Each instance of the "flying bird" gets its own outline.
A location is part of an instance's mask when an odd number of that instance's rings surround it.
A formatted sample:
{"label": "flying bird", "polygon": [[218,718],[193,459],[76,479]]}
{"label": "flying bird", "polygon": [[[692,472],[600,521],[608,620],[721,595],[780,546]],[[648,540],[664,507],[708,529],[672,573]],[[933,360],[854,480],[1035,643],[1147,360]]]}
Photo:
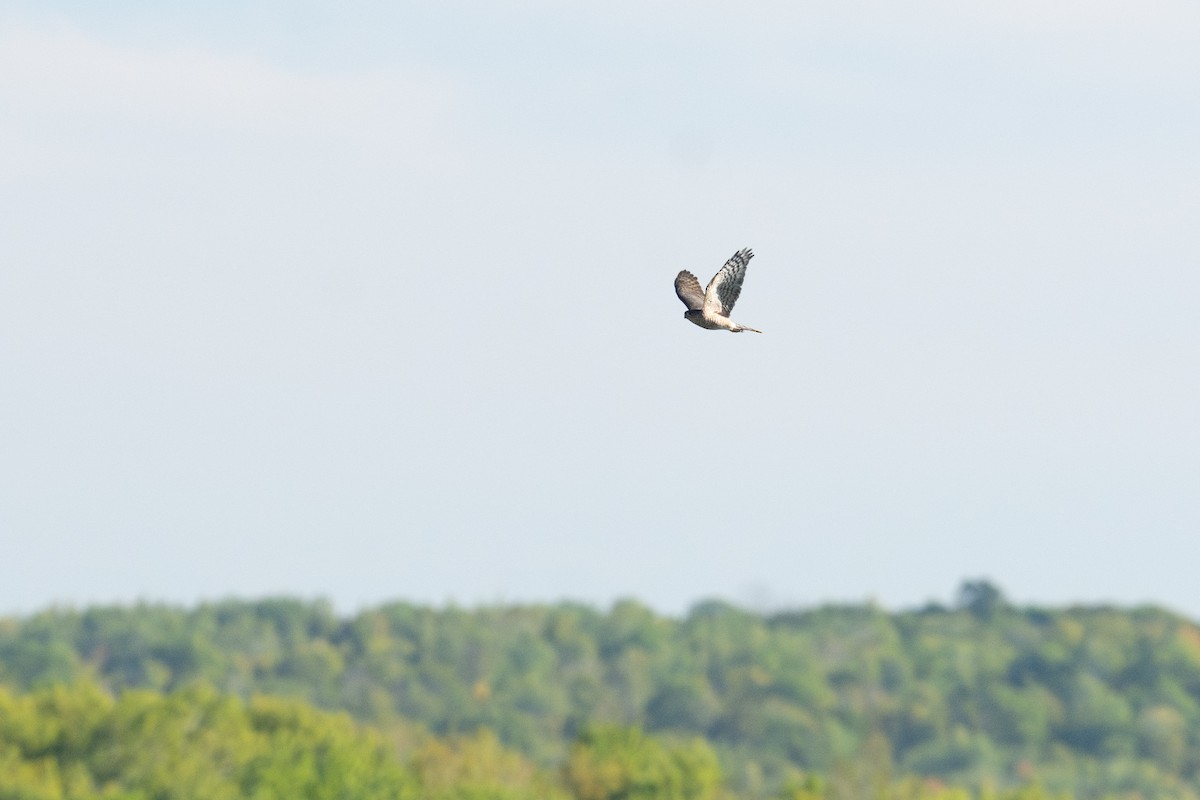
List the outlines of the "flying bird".
{"label": "flying bird", "polygon": [[675,280],[675,292],[687,308],[684,318],[701,327],[712,330],[724,329],[733,332],[749,331],[761,333],[761,331],[735,323],[728,317],[740,294],[748,262],[753,256],[751,249],[745,248],[734,254],[717,273],[703,291],[695,275],[686,270],[679,272]]}

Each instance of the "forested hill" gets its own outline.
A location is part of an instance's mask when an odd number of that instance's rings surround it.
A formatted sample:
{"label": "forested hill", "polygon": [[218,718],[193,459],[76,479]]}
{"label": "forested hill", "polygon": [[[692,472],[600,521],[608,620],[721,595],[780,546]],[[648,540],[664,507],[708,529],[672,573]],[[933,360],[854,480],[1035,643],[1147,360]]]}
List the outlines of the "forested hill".
{"label": "forested hill", "polygon": [[1146,797],[1200,797],[1200,627],[1178,616],[1155,608],[1023,608],[1011,606],[987,583],[965,584],[955,606],[890,613],[868,604],[756,615],[721,602],[703,602],[682,618],[665,617],[629,600],[604,611],[576,604],[460,609],[394,603],[340,618],[325,604],[284,599],[207,604],[191,609],[156,606],[62,610],[0,620],[0,683],[20,692],[47,685],[94,682],[113,690],[135,687],[171,691],[199,684],[244,697],[260,694],[286,695],[349,714],[383,729],[415,721],[440,737],[489,729],[506,745],[545,765],[561,763],[579,732],[599,723],[641,727],[656,737],[703,736],[719,754],[727,781],[736,788],[779,785],[798,770],[828,774],[868,753],[898,774],[937,776],[955,784],[1002,785],[1035,781],[1086,797],[1108,792],[1137,792]]}

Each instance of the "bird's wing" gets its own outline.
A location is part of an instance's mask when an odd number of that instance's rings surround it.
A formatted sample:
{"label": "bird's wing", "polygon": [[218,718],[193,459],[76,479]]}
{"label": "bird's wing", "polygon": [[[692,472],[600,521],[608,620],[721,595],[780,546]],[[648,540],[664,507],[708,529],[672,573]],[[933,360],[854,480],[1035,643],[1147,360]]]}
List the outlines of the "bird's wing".
{"label": "bird's wing", "polygon": [[734,254],[717,273],[709,283],[705,293],[704,304],[706,312],[728,317],[740,294],[747,266],[754,254],[748,247]]}
{"label": "bird's wing", "polygon": [[675,290],[677,295],[689,310],[701,310],[705,303],[705,295],[696,276],[687,270],[679,272],[675,280]]}

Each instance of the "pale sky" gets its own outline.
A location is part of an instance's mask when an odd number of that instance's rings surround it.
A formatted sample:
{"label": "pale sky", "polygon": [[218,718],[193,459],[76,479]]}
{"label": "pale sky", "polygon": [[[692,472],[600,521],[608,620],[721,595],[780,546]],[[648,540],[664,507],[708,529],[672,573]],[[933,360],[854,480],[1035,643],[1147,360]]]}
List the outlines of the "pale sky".
{"label": "pale sky", "polygon": [[[389,599],[465,604],[633,597],[671,614],[712,596],[759,608],[869,599],[895,609],[948,598],[963,578],[989,577],[1019,603],[1156,603],[1200,618],[1200,5],[1181,2],[756,2],[270,3],[8,2],[0,15],[0,614],[135,599],[178,602],[278,594],[328,598],[347,612]],[[671,283],[680,268],[707,278],[739,247],[756,250],[734,318],[765,335],[704,331],[686,322]]]}

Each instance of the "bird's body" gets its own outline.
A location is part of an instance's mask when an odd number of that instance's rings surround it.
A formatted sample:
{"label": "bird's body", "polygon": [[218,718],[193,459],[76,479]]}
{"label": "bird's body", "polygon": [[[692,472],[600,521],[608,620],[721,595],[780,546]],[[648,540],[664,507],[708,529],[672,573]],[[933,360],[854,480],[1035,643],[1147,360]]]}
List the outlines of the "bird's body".
{"label": "bird's body", "polygon": [[747,266],[754,254],[748,247],[734,254],[710,281],[706,289],[702,290],[695,275],[685,270],[680,272],[675,279],[676,294],[687,307],[684,318],[700,327],[711,330],[727,330],[733,332],[751,331],[758,333],[762,332],[734,322],[728,317],[740,293]]}
{"label": "bird's body", "polygon": [[715,315],[706,315],[702,309],[698,310],[688,309],[685,313],[685,319],[700,327],[710,330],[728,330],[732,332],[739,332],[746,329],[725,316]]}

